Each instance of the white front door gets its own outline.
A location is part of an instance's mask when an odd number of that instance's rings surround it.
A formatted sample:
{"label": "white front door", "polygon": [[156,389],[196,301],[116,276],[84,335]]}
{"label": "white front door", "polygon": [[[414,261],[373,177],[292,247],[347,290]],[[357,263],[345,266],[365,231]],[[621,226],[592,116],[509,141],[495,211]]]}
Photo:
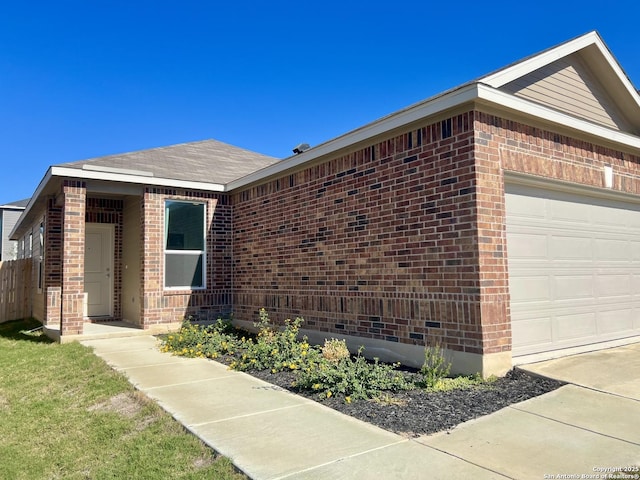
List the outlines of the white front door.
{"label": "white front door", "polygon": [[113,257],[114,235],[114,226],[110,224],[103,224],[87,223],[85,236],[85,278],[84,282],[86,298],[86,315],[90,317],[113,316],[112,304],[113,300]]}

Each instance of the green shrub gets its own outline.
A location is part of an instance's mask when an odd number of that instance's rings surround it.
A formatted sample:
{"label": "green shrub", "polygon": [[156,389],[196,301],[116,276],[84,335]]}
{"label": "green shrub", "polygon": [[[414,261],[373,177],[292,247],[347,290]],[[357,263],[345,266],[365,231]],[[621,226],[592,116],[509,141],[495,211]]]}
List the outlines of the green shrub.
{"label": "green shrub", "polygon": [[273,373],[284,371],[296,371],[308,363],[310,353],[315,353],[305,337],[298,341],[299,328],[304,320],[299,317],[294,320],[287,319],[282,330],[275,328],[271,323],[265,308],[259,311],[260,321],[255,324],[259,331],[255,339],[244,342],[244,352],[238,359],[231,363],[230,368],[243,371],[252,370],[269,370]]}
{"label": "green shrub", "polygon": [[178,333],[169,335],[163,338],[161,346],[161,351],[183,356],[188,357],[203,357],[215,359],[222,355],[233,355],[240,347],[243,342],[238,340],[237,332],[229,322],[219,318],[215,324],[205,327],[195,324],[190,319],[186,319]]}
{"label": "green shrub", "polygon": [[316,362],[297,372],[295,386],[299,388],[318,392],[320,398],[329,398],[336,395],[343,396],[347,402],[357,399],[367,399],[375,397],[384,391],[399,391],[413,388],[413,384],[407,380],[403,373],[397,370],[399,364],[380,364],[377,358],[372,362],[368,362],[362,355],[362,346],[355,358],[343,358],[335,362],[322,357],[317,358]]}

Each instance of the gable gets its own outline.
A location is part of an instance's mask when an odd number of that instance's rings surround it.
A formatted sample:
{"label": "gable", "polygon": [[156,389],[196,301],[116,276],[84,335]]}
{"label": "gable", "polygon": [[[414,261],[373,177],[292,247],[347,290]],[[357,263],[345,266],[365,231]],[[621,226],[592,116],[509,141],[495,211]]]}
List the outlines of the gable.
{"label": "gable", "polygon": [[555,61],[504,85],[500,89],[526,99],[536,102],[577,117],[611,128],[630,133],[634,133],[634,129],[617,107],[602,85],[581,58],[579,53],[574,53]]}
{"label": "gable", "polygon": [[503,92],[591,123],[597,126],[636,136],[640,136],[640,95],[624,71],[598,34],[594,31],[522,60],[479,79],[479,83],[489,86]]}

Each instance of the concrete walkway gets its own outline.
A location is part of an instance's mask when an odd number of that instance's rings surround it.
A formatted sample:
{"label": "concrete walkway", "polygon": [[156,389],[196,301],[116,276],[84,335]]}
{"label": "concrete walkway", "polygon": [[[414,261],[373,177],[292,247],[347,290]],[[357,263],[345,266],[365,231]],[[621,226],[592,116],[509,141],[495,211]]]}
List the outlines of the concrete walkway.
{"label": "concrete walkway", "polygon": [[[493,478],[542,479],[565,474],[593,474],[600,468],[640,465],[640,362],[640,344],[606,352],[620,356],[610,363],[625,367],[613,369],[601,358],[594,360],[595,367],[606,364],[606,371],[599,377],[597,390],[585,380],[595,377],[587,371],[582,385],[568,385],[552,393],[511,406],[493,414],[461,425],[450,432],[408,439],[344,415],[243,373],[230,371],[223,365],[202,359],[187,359],[158,352],[157,340],[149,335],[129,338],[99,339],[82,341],[114,368],[124,373],[135,386],[152,398],[213,449],[231,459],[237,467],[253,479],[489,479]],[[553,375],[567,371],[562,362],[567,359],[575,367],[575,377],[581,376],[580,361],[570,358],[526,367],[533,372]],[[590,353],[579,357],[589,359]]]}

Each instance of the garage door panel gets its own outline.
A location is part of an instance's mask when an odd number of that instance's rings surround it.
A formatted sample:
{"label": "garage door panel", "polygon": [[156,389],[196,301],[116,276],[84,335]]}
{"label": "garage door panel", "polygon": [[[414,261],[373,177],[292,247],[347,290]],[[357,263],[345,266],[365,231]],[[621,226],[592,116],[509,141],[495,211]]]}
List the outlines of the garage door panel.
{"label": "garage door panel", "polygon": [[595,247],[596,259],[601,262],[609,260],[612,261],[622,261],[627,262],[632,259],[630,246],[628,241],[608,239],[595,239]]}
{"label": "garage door panel", "polygon": [[625,211],[618,209],[612,208],[606,205],[592,205],[593,224],[600,226],[609,226],[615,228],[615,229],[626,228],[629,218]]}
{"label": "garage door panel", "polygon": [[553,235],[550,239],[550,254],[552,259],[567,259],[572,260],[579,259],[577,260],[591,259],[592,253],[592,243],[591,239],[586,239],[579,236],[565,236]]}
{"label": "garage door panel", "polygon": [[551,291],[549,283],[549,278],[546,276],[525,276],[512,278],[510,281],[510,287],[523,302],[542,301],[549,301],[551,298]]}
{"label": "garage door panel", "polygon": [[520,259],[527,259],[538,258],[546,261],[548,257],[547,239],[547,235],[543,234],[513,233],[514,241],[514,255]]}
{"label": "garage door panel", "polygon": [[592,298],[594,293],[594,280],[592,275],[563,275],[561,274],[553,277],[554,290],[555,294],[555,299],[560,300],[568,300]]}
{"label": "garage door panel", "polygon": [[549,218],[556,221],[574,223],[580,223],[588,225],[591,223],[591,212],[588,204],[584,205],[566,201],[556,201],[548,200],[548,208],[550,212]]}
{"label": "garage door panel", "polygon": [[557,316],[556,325],[555,329],[557,333],[556,340],[564,341],[581,339],[587,337],[587,338],[597,334],[597,323],[596,314],[592,312],[587,312],[585,313],[579,313]]}
{"label": "garage door panel", "polygon": [[601,342],[640,334],[640,205],[624,203],[591,195],[584,195],[508,184],[506,190],[507,246],[514,356],[537,353]]}
{"label": "garage door panel", "polygon": [[509,208],[514,217],[518,217],[534,219],[545,219],[546,213],[546,198],[538,198],[534,196],[514,196],[508,200],[510,200]]}
{"label": "garage door panel", "polygon": [[616,308],[611,310],[599,312],[598,321],[598,331],[603,334],[608,334],[616,332],[621,332],[621,333],[633,331],[634,323],[633,319],[634,317],[634,309],[631,308],[623,309]]}
{"label": "garage door panel", "polygon": [[553,345],[552,330],[552,317],[540,317],[538,318],[520,320],[518,331],[513,331],[513,341],[524,347],[542,345]]}
{"label": "garage door panel", "polygon": [[633,293],[632,290],[632,278],[628,275],[602,274],[597,276],[596,283],[597,297],[604,299],[608,297],[621,297],[626,298]]}

